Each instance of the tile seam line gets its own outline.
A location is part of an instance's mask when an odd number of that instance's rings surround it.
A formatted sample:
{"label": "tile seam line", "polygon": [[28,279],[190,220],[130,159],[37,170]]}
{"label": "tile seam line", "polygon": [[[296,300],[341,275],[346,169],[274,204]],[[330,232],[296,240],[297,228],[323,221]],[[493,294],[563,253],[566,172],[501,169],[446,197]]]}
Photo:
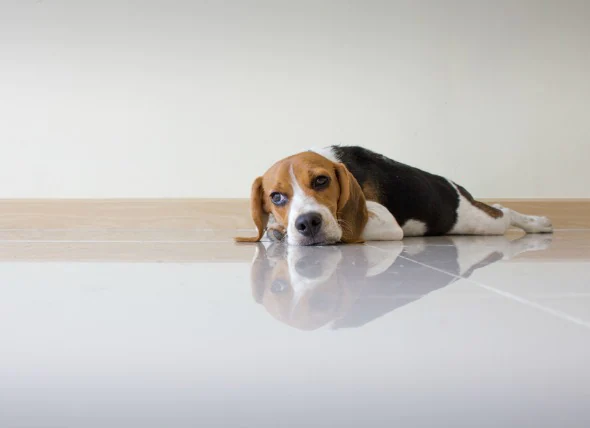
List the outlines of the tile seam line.
{"label": "tile seam line", "polygon": [[[401,255],[398,256],[398,257],[418,264],[428,268],[448,275],[457,279],[462,279],[476,285],[481,288],[499,295],[545,313],[580,326],[590,329],[590,323],[557,310],[544,306],[508,292],[500,290],[494,287],[486,285],[472,279],[450,273],[438,268],[426,264]],[[375,249],[379,247],[371,247]]]}
{"label": "tile seam line", "polygon": [[472,279],[461,276],[455,275],[445,271],[403,256],[398,256],[404,259],[414,262],[429,268],[449,275],[458,279],[463,279],[488,291],[495,293],[504,297],[545,313],[580,326],[590,329],[590,323],[557,310],[539,304],[519,296],[476,281]]}

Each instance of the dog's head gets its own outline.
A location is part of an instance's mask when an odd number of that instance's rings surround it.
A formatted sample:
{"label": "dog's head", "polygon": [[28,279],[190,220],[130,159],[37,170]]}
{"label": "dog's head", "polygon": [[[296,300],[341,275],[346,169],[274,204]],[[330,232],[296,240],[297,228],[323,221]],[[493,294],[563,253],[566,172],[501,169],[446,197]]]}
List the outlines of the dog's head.
{"label": "dog's head", "polygon": [[376,246],[288,246],[281,243],[272,243],[267,248],[265,244],[258,243],[251,269],[251,284],[253,296],[256,302],[261,304],[274,318],[292,327],[303,330],[314,330],[324,326],[335,325],[349,314],[365,288],[367,281],[384,273],[391,267],[404,247],[400,242],[384,244],[382,249]]}
{"label": "dog's head", "polygon": [[[254,300],[259,303],[276,319],[283,323],[301,330],[315,330],[341,317],[355,301],[363,286],[366,271],[365,260],[357,256],[353,259],[346,252],[349,247],[328,246],[324,247],[297,247],[274,243],[268,249],[260,242],[251,271],[251,283]],[[356,265],[350,269],[354,260]]]}
{"label": "dog's head", "polygon": [[260,240],[266,230],[270,214],[274,219],[274,223],[271,227],[279,234],[286,234],[289,245],[320,245],[340,242],[349,243],[361,242],[361,234],[368,218],[365,198],[362,190],[357,181],[342,163],[336,163],[314,152],[303,152],[277,162],[262,176],[255,179],[251,190],[251,214],[257,229],[257,236],[253,238],[235,238],[239,242],[255,242]]}

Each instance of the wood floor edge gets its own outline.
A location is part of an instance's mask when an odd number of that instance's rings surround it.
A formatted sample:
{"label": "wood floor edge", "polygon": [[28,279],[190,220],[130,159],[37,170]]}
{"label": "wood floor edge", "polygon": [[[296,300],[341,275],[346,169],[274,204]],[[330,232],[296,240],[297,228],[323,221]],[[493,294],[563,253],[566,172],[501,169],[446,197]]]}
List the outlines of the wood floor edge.
{"label": "wood floor edge", "polygon": [[[0,229],[119,229],[130,230],[171,229],[253,229],[249,213],[249,204],[247,199],[45,199],[0,199]],[[551,218],[556,229],[590,229],[590,199],[500,199],[483,199],[483,201],[498,203],[527,214],[544,215]]]}

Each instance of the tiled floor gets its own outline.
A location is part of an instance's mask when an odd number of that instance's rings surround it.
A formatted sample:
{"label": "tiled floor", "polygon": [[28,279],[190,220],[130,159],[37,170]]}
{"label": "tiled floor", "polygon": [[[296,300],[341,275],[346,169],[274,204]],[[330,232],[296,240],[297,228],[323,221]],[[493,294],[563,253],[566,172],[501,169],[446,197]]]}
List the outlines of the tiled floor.
{"label": "tiled floor", "polygon": [[552,235],[408,239],[401,243],[371,243],[367,245],[297,248],[278,245],[236,245],[229,239],[233,232],[137,231],[0,231],[0,427],[345,427],[445,426],[454,427],[590,427],[590,231],[560,231]]}

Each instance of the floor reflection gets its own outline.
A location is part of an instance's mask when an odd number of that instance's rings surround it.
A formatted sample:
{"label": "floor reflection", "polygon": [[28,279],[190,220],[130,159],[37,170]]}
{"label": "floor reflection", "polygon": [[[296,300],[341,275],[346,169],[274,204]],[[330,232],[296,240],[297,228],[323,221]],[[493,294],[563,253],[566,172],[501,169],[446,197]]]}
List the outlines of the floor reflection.
{"label": "floor reflection", "polygon": [[336,329],[358,327],[398,308],[411,303],[430,293],[446,286],[502,259],[510,259],[523,252],[544,250],[551,244],[551,235],[525,235],[520,238],[512,240],[504,236],[482,237],[441,237],[408,239],[402,242],[371,243],[366,245],[351,245],[316,247],[295,247],[277,243],[258,244],[257,253],[251,267],[251,281],[253,297],[276,319],[292,327],[303,330],[313,330],[326,326]]}

